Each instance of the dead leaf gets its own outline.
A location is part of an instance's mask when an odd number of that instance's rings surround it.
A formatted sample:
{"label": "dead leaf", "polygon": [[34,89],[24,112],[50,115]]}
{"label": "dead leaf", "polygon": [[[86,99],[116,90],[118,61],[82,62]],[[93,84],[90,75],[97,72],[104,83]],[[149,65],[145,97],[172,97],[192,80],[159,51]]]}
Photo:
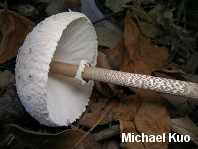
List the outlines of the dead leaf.
{"label": "dead leaf", "polygon": [[105,3],[105,5],[109,8],[114,12],[118,12],[124,9],[123,8],[122,6],[127,3],[132,1],[130,0],[106,0]]}
{"label": "dead leaf", "polygon": [[155,2],[155,0],[138,0],[136,1],[140,4],[147,5]]}
{"label": "dead leaf", "polygon": [[[97,81],[94,81],[94,90],[98,91],[100,93],[106,97],[111,97],[112,95],[111,87],[115,88],[114,85],[101,82]],[[98,54],[97,59],[97,63],[96,67],[100,68],[111,69],[112,69],[111,65],[110,65],[106,56],[103,52],[99,51]]]}
{"label": "dead leaf", "polygon": [[103,145],[103,149],[120,149],[120,145],[118,141],[114,139],[109,140],[105,141]]}
{"label": "dead leaf", "polygon": [[85,138],[89,135],[90,135],[90,134],[101,122],[104,118],[109,112],[112,108],[113,107],[115,106],[116,102],[113,102],[104,113],[97,121],[90,129],[80,140],[74,147],[78,146],[80,142],[81,144],[82,140],[83,142]]}
{"label": "dead leaf", "polygon": [[46,10],[45,11],[48,16],[62,12],[68,11],[68,9],[72,9],[76,7],[76,6],[80,4],[80,0],[51,0],[47,7],[46,6]]}
{"label": "dead leaf", "polygon": [[19,15],[20,14],[27,17],[31,17],[35,15],[38,15],[39,11],[40,10],[35,9],[37,8],[30,4],[16,4],[14,7],[14,8],[18,13],[19,11]]}
{"label": "dead leaf", "polygon": [[108,60],[108,61],[110,64],[113,70],[119,70],[121,66],[123,57],[117,50],[103,50],[102,52],[105,54]]}
{"label": "dead leaf", "polygon": [[2,73],[0,70],[0,90],[6,87],[7,86],[11,83],[15,81],[14,74],[11,74],[13,73],[7,70],[4,70]]}
{"label": "dead leaf", "polygon": [[[164,133],[168,134],[171,130],[171,123],[168,111],[166,109],[162,104],[162,100],[158,93],[139,89],[130,88],[134,94],[128,95],[128,100],[120,102],[114,111],[114,120],[118,119],[120,122],[120,126],[121,132],[128,132],[138,134],[144,133],[150,135],[155,135]],[[154,46],[150,44],[150,40],[145,38],[141,33],[135,23],[132,21],[130,11],[126,17],[125,24],[124,44],[125,50],[123,62],[120,71],[150,75],[154,71],[158,69],[165,69],[166,67],[164,65],[168,56],[168,52],[161,48]],[[128,148],[144,148],[151,149],[156,148],[161,148],[165,149],[168,145],[168,141],[165,143],[126,143]],[[172,68],[172,69],[177,68],[175,64],[171,63],[167,68]]]}
{"label": "dead leaf", "polygon": [[[118,93],[118,90],[116,90],[116,86],[113,84],[109,83],[105,83],[97,81],[94,81],[94,90],[98,91],[100,94],[106,97],[112,98],[114,95]],[[105,53],[100,51],[98,52],[97,63],[96,67],[101,68],[108,69],[112,69],[112,67],[110,63],[110,61],[114,64],[112,58],[113,60],[113,56],[116,56],[112,54],[116,53],[112,51],[114,50],[109,50],[105,52]],[[108,56],[105,54],[106,53],[108,54]]]}
{"label": "dead leaf", "polygon": [[173,18],[173,10],[166,10],[164,13],[164,18],[170,20],[174,19]]}
{"label": "dead leaf", "polygon": [[[171,117],[173,118],[178,117],[182,117],[187,114],[187,115],[191,115],[193,119],[196,119],[197,112],[196,108],[198,104],[198,100],[194,99],[192,99],[185,97],[176,96],[168,94],[163,93],[159,93],[161,97],[162,97],[171,104],[174,108],[169,110],[170,114]],[[198,77],[185,73],[179,70],[157,70],[153,72],[154,75],[158,77],[162,77],[167,78],[180,80],[194,82],[194,83],[198,83]],[[193,114],[196,117],[194,118],[193,118]],[[169,107],[170,109],[170,106]]]}
{"label": "dead leaf", "polygon": [[151,39],[155,39],[158,38],[163,35],[163,31],[153,18],[145,11],[139,7],[136,7],[132,8],[133,13],[132,14],[132,15],[136,20],[139,27],[141,31],[144,35],[146,37]]}
{"label": "dead leaf", "polygon": [[157,70],[153,72],[155,75],[161,77],[161,76],[167,78],[175,79],[179,80],[188,81],[196,83],[198,83],[198,77],[194,76],[195,75],[188,74],[178,69],[173,68],[175,69],[173,70],[164,70],[166,69],[162,70],[164,69],[160,70]]}
{"label": "dead leaf", "polygon": [[[20,126],[12,124],[8,125],[8,126],[10,130],[15,136],[17,139],[23,143],[32,147],[48,149],[57,149],[66,148],[71,149],[81,138],[87,132],[85,132],[81,130],[73,130],[69,129],[56,134],[39,133],[22,128]],[[83,146],[83,144],[82,144],[78,146],[78,148],[82,148]]]}
{"label": "dead leaf", "polygon": [[[25,110],[23,106],[18,98],[18,96],[16,92],[16,87],[13,81],[12,83],[8,83],[10,84],[4,88],[5,89],[0,88],[0,119],[1,125],[9,123],[12,123],[18,121],[19,119],[23,119],[25,114]],[[1,79],[0,81],[1,83]]]}
{"label": "dead leaf", "polygon": [[129,13],[126,17],[125,25],[124,44],[125,48],[126,48],[122,66],[123,67],[119,70],[123,71],[135,73],[139,73],[144,74],[151,75],[152,72],[156,70],[169,68],[176,69],[176,65],[174,63],[170,63],[167,67],[164,66],[168,57],[168,52],[164,49],[150,44],[151,42],[150,40],[145,38],[139,30],[135,23],[132,21],[130,17],[131,13],[129,11]]}
{"label": "dead leaf", "polygon": [[80,0],[68,0],[68,4],[70,9],[72,9],[79,5],[80,5]]}
{"label": "dead leaf", "polygon": [[26,18],[13,11],[2,9],[0,9],[0,24],[1,30],[3,37],[1,42],[0,51],[0,64],[4,63],[8,61],[17,55],[19,47],[22,45],[25,38],[28,33],[32,30],[35,25],[33,22]]}
{"label": "dead leaf", "polygon": [[189,135],[192,141],[198,146],[198,128],[192,121],[188,116],[186,116],[182,118],[171,119],[172,123],[172,129],[173,131],[179,133],[177,134],[185,135]]}
{"label": "dead leaf", "polygon": [[82,141],[83,143],[83,145],[85,149],[92,149],[90,148],[98,149],[102,149],[102,147],[96,140],[93,134],[91,133]]}
{"label": "dead leaf", "polygon": [[[98,142],[98,141],[95,136],[91,133],[89,133],[89,135],[85,137],[83,141],[82,140],[84,148],[84,149],[88,149],[92,148],[97,149],[101,149],[101,146]],[[79,128],[71,124],[71,128],[74,130],[79,130]]]}
{"label": "dead leaf", "polygon": [[185,142],[170,142],[168,148],[169,149],[197,149],[197,146],[192,142],[187,143]]}
{"label": "dead leaf", "polygon": [[140,107],[135,117],[135,126],[139,133],[144,133],[150,135],[162,135],[164,132],[166,135],[166,142],[145,142],[144,144],[145,148],[152,149],[156,148],[156,149],[160,148],[161,149],[166,149],[168,146],[168,133],[170,133],[171,129],[171,123],[168,111],[166,109],[163,105],[161,99],[161,98],[158,93],[154,92],[146,91],[139,91],[139,93],[137,92],[135,93],[139,95],[139,97],[138,98],[142,100],[141,106]]}
{"label": "dead leaf", "polygon": [[[100,119],[107,110],[112,104],[112,101],[108,101],[110,100],[106,98],[101,98],[101,95],[98,94],[93,92],[92,95],[91,99],[87,108],[86,109],[86,110],[77,122],[76,126],[82,126],[90,128]],[[103,125],[107,124],[112,121],[113,109],[111,109],[108,113],[103,119],[100,123],[99,125]]]}
{"label": "dead leaf", "polygon": [[114,125],[109,128],[101,131],[100,131],[96,133],[94,133],[94,136],[95,138],[98,142],[109,139],[110,138],[112,138],[120,135],[120,126],[118,125]]}
{"label": "dead leaf", "polygon": [[120,60],[121,64],[117,65],[120,67],[116,70],[120,70],[120,68],[123,62],[124,55],[125,49],[124,40],[123,37],[115,47],[114,50],[118,52],[120,56]]}
{"label": "dead leaf", "polygon": [[20,101],[16,92],[16,88],[14,82],[15,84],[15,77],[13,73],[7,70],[6,70],[2,72],[0,70],[0,119],[1,125],[2,125],[6,123],[14,122],[23,117],[24,115],[25,111]]}
{"label": "dead leaf", "polygon": [[[140,106],[141,102],[137,97],[137,95],[132,95],[130,99],[131,100],[129,100],[125,102],[120,102],[116,107],[114,111],[113,120],[119,120],[120,124],[120,134],[125,133],[134,133],[134,135],[137,135],[138,133],[135,124],[135,116]],[[142,143],[132,142],[134,143],[131,143],[121,144],[121,147],[126,147],[130,149],[136,148],[141,149],[145,148],[144,147]]]}
{"label": "dead leaf", "polygon": [[164,16],[165,6],[160,4],[159,4],[154,7],[156,8],[153,8],[153,9],[149,11],[149,15],[156,20],[157,23],[163,25],[164,23]]}

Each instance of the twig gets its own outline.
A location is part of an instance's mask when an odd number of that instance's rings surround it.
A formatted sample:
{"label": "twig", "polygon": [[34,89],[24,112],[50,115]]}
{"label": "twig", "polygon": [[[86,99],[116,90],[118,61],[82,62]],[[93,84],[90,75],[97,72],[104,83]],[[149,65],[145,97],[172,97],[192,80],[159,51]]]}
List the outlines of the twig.
{"label": "twig", "polygon": [[97,142],[107,139],[117,136],[120,134],[120,125],[115,125],[107,129],[94,134],[94,136]]}
{"label": "twig", "polygon": [[104,111],[106,112],[101,116],[103,117],[99,117],[101,118],[93,125],[95,126],[92,126],[92,127],[81,139],[77,142],[73,148],[75,148],[87,137],[90,133],[101,121],[107,114],[117,102],[115,102],[106,110],[108,111]]}

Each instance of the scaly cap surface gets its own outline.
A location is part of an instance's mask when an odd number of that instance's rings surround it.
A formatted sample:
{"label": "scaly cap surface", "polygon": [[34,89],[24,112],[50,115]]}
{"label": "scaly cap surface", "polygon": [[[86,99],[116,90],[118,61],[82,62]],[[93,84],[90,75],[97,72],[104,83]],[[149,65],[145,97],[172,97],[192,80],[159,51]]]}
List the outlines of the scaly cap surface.
{"label": "scaly cap surface", "polygon": [[86,84],[84,86],[77,82],[72,78],[52,74],[48,74],[49,70],[49,66],[52,60],[57,61],[74,64],[79,64],[81,60],[88,60],[91,66],[95,66],[97,57],[97,39],[95,31],[90,21],[83,14],[76,12],[64,12],[51,16],[38,24],[31,33],[28,34],[22,46],[19,51],[15,70],[16,74],[16,85],[18,94],[22,103],[25,107],[26,111],[28,112],[42,124],[50,126],[66,126],[79,118],[86,108],[92,91],[93,81],[90,81]]}

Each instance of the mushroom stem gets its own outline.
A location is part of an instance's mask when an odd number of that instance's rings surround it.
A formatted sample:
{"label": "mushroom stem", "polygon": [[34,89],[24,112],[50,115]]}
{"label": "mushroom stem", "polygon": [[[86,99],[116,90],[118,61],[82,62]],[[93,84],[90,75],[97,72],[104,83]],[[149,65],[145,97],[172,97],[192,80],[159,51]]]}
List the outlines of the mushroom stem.
{"label": "mushroom stem", "polygon": [[75,77],[76,75],[77,69],[78,71],[78,65],[65,63],[54,61],[52,61],[50,65],[50,73],[52,73],[66,76],[71,77]]}
{"label": "mushroom stem", "polygon": [[[82,75],[82,78],[86,80],[92,80],[110,83],[123,86],[151,90],[159,92],[165,93],[192,98],[198,98],[198,84],[190,82],[177,80],[163,78],[139,74],[130,73],[112,70],[99,68],[90,67],[86,66]],[[50,73],[58,74],[70,77],[75,77],[78,67],[78,65],[71,64],[53,61],[50,65]]]}

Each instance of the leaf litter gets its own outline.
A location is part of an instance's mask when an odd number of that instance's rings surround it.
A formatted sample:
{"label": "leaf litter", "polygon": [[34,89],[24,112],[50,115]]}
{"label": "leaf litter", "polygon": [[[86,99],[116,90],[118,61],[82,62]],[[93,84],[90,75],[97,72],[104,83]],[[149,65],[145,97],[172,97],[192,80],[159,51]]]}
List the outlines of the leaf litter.
{"label": "leaf litter", "polygon": [[[79,148],[105,148],[100,143],[118,144],[124,148],[145,148],[149,149],[158,148],[168,148],[168,142],[152,143],[136,143],[121,143],[120,138],[122,132],[133,132],[137,134],[143,133],[147,134],[160,135],[163,133],[167,134],[172,131],[185,135],[190,135],[193,142],[197,145],[198,132],[196,131],[198,122],[197,120],[198,114],[196,100],[143,90],[131,88],[121,87],[110,84],[95,82],[94,91],[89,104],[85,112],[77,122],[71,125],[72,129],[63,127],[64,131],[55,132],[46,127],[38,125],[37,131],[29,131],[17,125],[9,125],[11,132],[23,142],[27,143],[31,146],[35,145],[34,141],[43,148],[50,147],[59,148],[71,146],[70,148],[76,144],[76,140],[82,139],[88,130],[92,130],[94,125],[97,124],[96,128],[90,133],[80,145]],[[98,62],[97,67],[112,69],[134,73],[139,73],[149,75],[153,75],[161,77],[191,81],[197,83],[197,77],[182,72],[178,66],[184,71],[194,74],[197,68],[197,60],[195,37],[186,29],[190,28],[179,26],[173,19],[173,13],[177,10],[177,19],[181,18],[184,8],[186,4],[182,0],[179,4],[181,8],[175,8],[177,1],[171,5],[167,2],[165,6],[154,1],[155,0],[148,1],[140,0],[127,4],[125,3],[130,1],[122,0],[123,8],[117,5],[111,4],[111,1],[107,1],[106,5],[114,11],[122,10],[127,15],[121,19],[125,20],[124,34],[122,40],[117,33],[112,30],[105,31],[109,26],[102,25],[103,29],[98,31],[99,46],[107,46],[107,50],[101,50],[98,55]],[[97,123],[107,110],[111,106],[113,102],[117,102],[116,106],[112,108],[98,124]],[[76,0],[69,0],[69,3],[73,3],[72,8],[75,8],[80,2]],[[0,53],[0,57],[4,56],[4,63],[12,58]],[[15,123],[20,116],[15,114],[15,119],[10,119],[10,123]],[[5,88],[1,93],[1,97],[5,99]],[[40,132],[41,127],[44,127],[47,132]],[[13,41],[11,46],[18,48]],[[16,52],[11,54],[12,57],[16,56]],[[147,9],[150,5],[154,5],[151,9]],[[4,119],[5,123],[9,122],[9,119]],[[75,135],[71,138],[70,132]],[[28,22],[23,24],[31,26]],[[5,84],[1,79],[0,84]],[[26,120],[31,122],[31,117]],[[12,95],[8,91],[8,96]],[[13,99],[18,102],[18,98]],[[16,94],[11,96],[17,97]],[[29,125],[33,128],[36,126]],[[22,127],[24,124],[20,122]],[[103,11],[100,6],[100,11]],[[104,40],[103,36],[107,37]],[[182,18],[185,22],[185,18]],[[3,86],[9,86],[8,84]],[[106,136],[103,134],[109,134]],[[48,140],[47,142],[42,140]],[[108,142],[107,140],[113,140]]]}
{"label": "leaf litter", "polygon": [[188,134],[193,142],[197,145],[198,145],[198,128],[188,116],[186,115],[185,117],[181,118],[176,118],[171,120],[172,122],[172,129],[173,131],[178,133],[179,134],[185,135]]}
{"label": "leaf litter", "polygon": [[[131,95],[130,99],[127,103],[127,105],[123,105],[123,103],[116,108],[114,112],[114,119],[118,119],[122,121],[122,126],[121,130],[126,133],[129,132],[144,133],[148,135],[151,134],[161,134],[165,131],[167,135],[171,130],[171,123],[170,118],[168,112],[162,103],[161,98],[158,94],[154,92],[137,89],[130,88],[134,93],[134,95]],[[130,11],[126,17],[125,24],[124,44],[126,52],[124,58],[120,71],[121,71],[151,75],[152,71],[163,68],[167,57],[168,57],[168,53],[164,49],[160,48],[150,45],[150,40],[146,39],[141,33],[138,28],[132,20]],[[127,143],[127,147],[132,148],[132,147],[137,148],[167,148],[167,143]],[[172,64],[167,67],[174,68],[176,65]],[[164,117],[160,122],[159,117]],[[129,110],[132,115],[128,114]],[[128,116],[127,120],[125,115],[129,115]]]}
{"label": "leaf litter", "polygon": [[10,60],[16,56],[18,52],[19,47],[21,46],[27,34],[32,30],[35,25],[33,22],[17,13],[16,12],[4,9],[0,9],[0,24],[2,36],[1,44],[0,49],[0,64],[4,63]]}

